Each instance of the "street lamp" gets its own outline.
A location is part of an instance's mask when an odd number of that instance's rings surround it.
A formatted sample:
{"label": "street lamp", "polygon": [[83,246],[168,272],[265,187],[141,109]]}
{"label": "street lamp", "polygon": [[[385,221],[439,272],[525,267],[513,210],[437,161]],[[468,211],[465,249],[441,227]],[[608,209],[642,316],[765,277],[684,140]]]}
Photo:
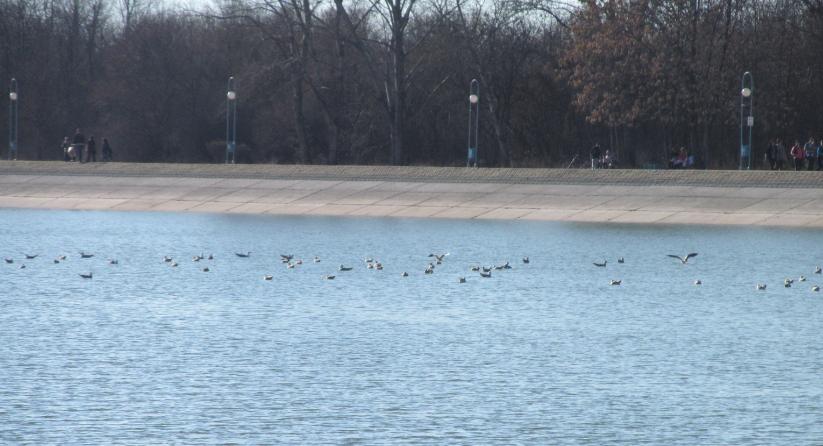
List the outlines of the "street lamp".
{"label": "street lamp", "polygon": [[468,145],[467,167],[477,167],[477,156],[479,121],[479,101],[480,85],[478,79],[473,79],[470,84],[469,105]]}
{"label": "street lamp", "polygon": [[17,156],[18,140],[18,101],[17,82],[15,78],[12,78],[10,83],[9,94],[9,149],[8,160],[16,160]]}
{"label": "street lamp", "polygon": [[752,129],[754,124],[753,107],[753,94],[754,86],[753,77],[751,73],[747,71],[743,74],[741,82],[740,99],[740,151],[739,170],[751,170],[752,150]]}
{"label": "street lamp", "polygon": [[227,146],[226,151],[226,163],[234,164],[236,156],[236,102],[237,96],[234,84],[234,78],[232,75],[228,80],[226,97],[227,101],[226,128],[226,142]]}

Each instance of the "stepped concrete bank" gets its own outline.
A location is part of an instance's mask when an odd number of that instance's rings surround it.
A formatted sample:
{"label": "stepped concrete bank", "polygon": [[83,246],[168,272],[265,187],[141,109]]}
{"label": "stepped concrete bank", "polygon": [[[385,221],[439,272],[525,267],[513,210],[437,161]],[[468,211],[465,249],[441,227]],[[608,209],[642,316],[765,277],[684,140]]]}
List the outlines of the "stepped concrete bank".
{"label": "stepped concrete bank", "polygon": [[485,169],[427,167],[163,164],[104,163],[82,164],[57,162],[0,161],[0,207],[93,210],[201,212],[320,215],[551,220],[590,222],[753,225],[823,227],[823,172],[635,170]]}

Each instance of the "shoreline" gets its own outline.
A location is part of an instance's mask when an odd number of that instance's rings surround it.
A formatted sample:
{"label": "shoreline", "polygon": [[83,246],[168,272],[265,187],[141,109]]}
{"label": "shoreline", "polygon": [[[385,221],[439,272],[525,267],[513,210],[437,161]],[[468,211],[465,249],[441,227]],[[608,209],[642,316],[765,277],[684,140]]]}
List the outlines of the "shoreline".
{"label": "shoreline", "polygon": [[507,169],[438,167],[166,164],[0,161],[0,208],[231,213],[322,216],[532,220],[606,223],[744,225],[823,228],[823,172],[766,171],[630,170]]}

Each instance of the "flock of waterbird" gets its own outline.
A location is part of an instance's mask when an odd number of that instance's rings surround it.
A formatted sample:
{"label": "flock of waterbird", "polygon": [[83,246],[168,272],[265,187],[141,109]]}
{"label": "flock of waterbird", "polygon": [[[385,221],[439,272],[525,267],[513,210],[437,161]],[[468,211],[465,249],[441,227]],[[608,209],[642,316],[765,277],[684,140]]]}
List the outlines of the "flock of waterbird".
{"label": "flock of waterbird", "polygon": [[[494,270],[503,270],[512,268],[508,261],[500,265],[486,266],[475,265],[470,268],[471,272],[478,272],[481,278],[491,278],[491,272]],[[430,253],[427,257],[431,259],[423,270],[424,275],[434,274],[436,266],[442,264],[449,253],[439,254]],[[302,259],[294,259],[294,254],[280,254],[280,261],[286,265],[286,267],[291,269],[303,263]],[[370,257],[363,259],[366,268],[381,271],[384,269],[383,263]],[[348,266],[341,263],[337,269],[338,273],[344,273],[354,270],[355,266]],[[325,280],[334,280],[337,276],[333,274],[327,274],[322,276]],[[234,253],[239,257],[249,257],[250,253]],[[466,283],[466,278],[462,276],[457,278],[459,283]],[[400,274],[401,277],[409,277],[409,273],[403,270]],[[317,264],[321,261],[319,257],[315,256],[312,261]],[[525,257],[521,260],[525,264],[529,264],[529,258]],[[272,275],[265,275],[264,280],[272,280]]]}
{"label": "flock of waterbird", "polygon": [[[484,266],[476,265],[471,267],[470,271],[479,273],[481,278],[491,278],[493,270],[505,270],[512,269],[511,263],[507,261],[501,265]],[[438,254],[431,253],[427,256],[430,260],[422,271],[425,275],[433,274],[437,265],[441,265],[450,253]],[[289,269],[294,269],[304,263],[302,259],[296,258],[294,254],[280,254],[279,261]],[[384,270],[383,263],[370,257],[363,259],[366,269]],[[192,262],[210,261],[215,259],[213,254],[202,254],[192,256]],[[179,261],[166,254],[161,261],[171,267],[179,267]],[[353,271],[355,267],[341,264],[336,268],[338,274]],[[244,252],[235,252],[234,255],[239,258],[248,258],[252,256],[251,250]],[[78,256],[82,259],[93,259],[94,254],[81,251]],[[94,279],[92,271],[77,274],[83,279]],[[53,263],[57,264],[67,260],[69,256],[61,255],[54,259]],[[321,277],[326,280],[333,280],[338,276],[334,274],[325,274]],[[110,257],[106,262],[110,265],[118,265],[119,261]],[[39,255],[24,254],[26,260],[38,259]],[[4,258],[6,264],[16,264],[15,258]],[[273,280],[274,276],[270,274],[264,274],[263,279],[268,281]],[[199,269],[204,272],[211,272],[211,267],[203,266]],[[320,263],[321,259],[317,256],[313,256],[312,263]],[[466,278],[462,276],[457,278],[459,283],[466,283]],[[409,277],[408,271],[402,271],[400,277]],[[530,261],[528,257],[523,257],[522,262],[527,265]],[[19,263],[19,269],[26,269],[26,263]]]}
{"label": "flock of waterbird", "polygon": [[[507,261],[498,265],[484,266],[476,264],[470,266],[469,271],[478,273],[480,278],[491,278],[493,271],[511,270],[513,266]],[[442,264],[450,253],[438,254],[431,253],[427,256],[430,260],[423,271],[425,275],[433,274],[437,266]],[[289,269],[293,269],[303,264],[303,260],[299,258],[295,259],[295,254],[280,254],[279,261]],[[381,270],[385,269],[383,263],[368,256],[363,260],[366,269]],[[685,266],[691,258],[697,257],[699,253],[689,253],[683,256],[668,253],[668,257],[676,259]],[[783,287],[790,288],[796,282],[806,282],[806,277],[801,275],[797,278],[784,278]],[[192,262],[211,261],[216,258],[211,254],[206,255],[202,253],[191,258]],[[172,257],[167,255],[162,257],[162,262],[172,267],[176,267],[180,264]],[[340,264],[337,270],[338,274],[352,271],[356,267]],[[252,254],[251,250],[244,252],[235,252],[234,255],[239,258],[249,258]],[[79,251],[79,259],[92,259],[95,254]],[[58,264],[68,259],[67,255],[60,255],[53,259],[53,264]],[[608,261],[604,259],[602,262],[593,262],[594,267],[607,268]],[[622,279],[610,279],[608,284],[619,287],[622,283]],[[764,283],[756,283],[755,290],[765,291],[768,286]],[[41,256],[37,254],[24,254],[25,260],[34,260]],[[93,279],[93,272],[77,274],[83,279]],[[325,274],[321,277],[326,280],[334,280],[337,276],[333,274]],[[119,260],[112,258],[106,260],[109,265],[119,265]],[[15,259],[6,257],[4,260],[6,264],[16,264]],[[817,265],[813,274],[823,274],[823,268]],[[263,279],[269,281],[273,280],[274,276],[270,274],[264,274]],[[820,286],[814,284],[810,289],[815,292],[820,292]],[[521,258],[522,264],[529,264],[530,260],[528,256]],[[199,269],[204,272],[211,272],[210,266],[203,266]],[[314,256],[311,261],[316,264],[322,262],[318,256]],[[459,283],[466,283],[466,277],[462,276],[457,278]],[[616,262],[620,264],[626,263],[624,257],[619,257]],[[400,277],[409,277],[408,271],[402,271]],[[19,269],[26,269],[26,263],[19,263]],[[702,285],[702,281],[698,279],[694,281],[694,285]]]}
{"label": "flock of waterbird", "polygon": [[[58,264],[67,260],[69,256],[63,255],[58,255],[53,261],[54,264]],[[78,256],[82,259],[89,259],[94,257],[94,254],[92,254],[81,251]],[[25,260],[34,260],[41,256],[38,254],[24,254]],[[79,276],[84,279],[92,279],[93,277],[92,271],[87,273],[78,273]],[[15,264],[15,259],[7,257],[3,258],[6,264]],[[108,259],[107,263],[111,265],[118,265],[119,261],[116,259]],[[26,263],[20,263],[18,269],[26,269]]]}

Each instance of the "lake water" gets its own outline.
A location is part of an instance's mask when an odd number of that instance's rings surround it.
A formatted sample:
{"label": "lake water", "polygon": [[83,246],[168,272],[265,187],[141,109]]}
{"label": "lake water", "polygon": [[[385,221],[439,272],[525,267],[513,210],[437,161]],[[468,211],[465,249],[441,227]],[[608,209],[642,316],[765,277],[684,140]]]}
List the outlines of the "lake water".
{"label": "lake water", "polygon": [[[823,231],[686,226],[576,225],[540,222],[317,218],[227,215],[1,210],[0,255],[15,260],[0,265],[0,444],[161,444],[165,443],[310,444],[637,444],[672,445],[722,444],[823,445],[823,294],[809,289],[823,280],[813,269],[823,262]],[[482,279],[470,265],[499,265],[507,261],[514,267]],[[432,253],[450,253],[431,275],[423,274]],[[278,254],[293,254],[305,262],[289,270]],[[685,265],[665,254],[700,253]],[[384,263],[383,271],[365,268],[366,256]],[[809,279],[784,289],[784,277]],[[214,254],[214,260],[191,261],[199,253]],[[162,260],[166,254],[180,263],[176,268]],[[351,272],[337,272],[339,264],[355,267]],[[757,282],[769,285],[766,291],[754,290]],[[591,263],[608,259],[605,269]],[[233,253],[253,251],[248,259]],[[95,254],[80,260],[79,251]],[[92,271],[93,280],[78,277]],[[40,255],[25,261],[24,253]]]}

